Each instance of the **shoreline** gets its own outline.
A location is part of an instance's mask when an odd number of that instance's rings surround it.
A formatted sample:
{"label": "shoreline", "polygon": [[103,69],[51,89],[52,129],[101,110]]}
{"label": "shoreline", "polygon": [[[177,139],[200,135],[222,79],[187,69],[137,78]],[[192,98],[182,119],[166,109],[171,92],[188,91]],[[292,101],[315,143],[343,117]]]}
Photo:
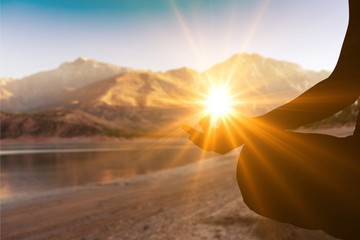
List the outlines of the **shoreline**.
{"label": "shoreline", "polygon": [[[176,167],[139,175],[129,178],[121,178],[105,183],[93,183],[82,186],[62,188],[57,190],[51,190],[36,194],[25,195],[6,200],[1,199],[1,239],[8,240],[70,240],[80,239],[84,240],[115,239],[133,240],[142,239],[175,239],[188,240],[207,239],[211,240],[226,239],[232,240],[243,239],[261,240],[266,239],[285,239],[300,240],[304,239],[321,240],[332,240],[336,239],[321,231],[301,229],[289,224],[277,222],[260,216],[250,210],[243,201],[237,183],[235,171],[240,148],[226,155],[214,155],[204,160]],[[340,136],[348,135],[353,131],[352,127],[337,129],[330,129],[325,132]],[[151,142],[151,139],[145,139],[144,144]]]}
{"label": "shoreline", "polygon": [[[183,136],[153,136],[131,137],[115,137],[101,136],[81,137],[83,136],[69,138],[53,137],[38,137],[24,136],[17,138],[9,138],[1,139],[0,148],[2,145],[21,144],[32,144],[36,145],[47,144],[70,144],[74,143],[83,144],[95,144],[100,142],[107,143],[122,143],[136,140],[137,141],[149,141],[150,139],[169,140],[188,140],[186,135],[184,132]],[[355,128],[355,124],[344,124],[346,125],[325,126],[317,128],[309,128],[301,127],[292,131],[298,132],[309,133],[319,133],[332,135],[341,137],[349,135],[353,132]]]}
{"label": "shoreline", "polygon": [[1,224],[3,240],[20,240],[25,239],[36,240],[45,239],[49,240],[82,239],[86,240],[105,239],[191,239],[294,239],[335,240],[321,231],[313,231],[297,228],[288,224],[276,222],[259,216],[247,208],[243,202],[236,181],[235,172],[238,152],[233,152],[224,156],[217,156],[205,161],[201,161],[174,168],[137,176],[129,180],[119,180],[107,183],[69,189],[58,192],[50,192],[33,198],[21,199],[11,203],[2,204],[2,219]]}
{"label": "shoreline", "polygon": [[[70,194],[79,193],[85,191],[95,190],[102,186],[106,187],[108,185],[126,186],[136,182],[152,181],[150,180],[158,177],[169,174],[174,170],[174,172],[180,172],[185,169],[189,168],[189,165],[200,164],[200,162],[212,160],[222,158],[222,156],[215,154],[211,154],[216,156],[206,156],[203,153],[203,158],[195,162],[185,164],[174,167],[166,168],[160,170],[156,170],[152,172],[141,174],[135,176],[129,177],[120,177],[109,181],[105,183],[97,182],[91,182],[84,185],[74,186],[62,187],[55,189],[45,190],[33,192],[28,192],[17,194],[15,196],[3,198],[0,197],[0,205],[2,208],[13,207],[12,205],[15,205],[22,202],[31,201],[35,201],[43,199],[57,197],[61,195],[66,195]],[[240,150],[234,150],[234,152],[230,153],[234,158],[239,154]],[[121,151],[125,149],[118,149]],[[160,146],[159,149],[163,149]]]}

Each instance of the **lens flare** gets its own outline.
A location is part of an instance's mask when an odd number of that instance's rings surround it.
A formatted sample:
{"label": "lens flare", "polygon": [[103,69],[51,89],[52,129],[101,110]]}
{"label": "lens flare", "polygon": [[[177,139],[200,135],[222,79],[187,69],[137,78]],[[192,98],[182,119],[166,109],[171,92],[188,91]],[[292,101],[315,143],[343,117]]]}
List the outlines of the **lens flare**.
{"label": "lens flare", "polygon": [[206,109],[206,113],[210,115],[213,119],[216,119],[220,117],[224,117],[229,114],[230,114],[232,110],[233,102],[231,97],[228,92],[225,88],[217,87],[219,88],[214,88],[210,90],[209,94],[205,102]]}

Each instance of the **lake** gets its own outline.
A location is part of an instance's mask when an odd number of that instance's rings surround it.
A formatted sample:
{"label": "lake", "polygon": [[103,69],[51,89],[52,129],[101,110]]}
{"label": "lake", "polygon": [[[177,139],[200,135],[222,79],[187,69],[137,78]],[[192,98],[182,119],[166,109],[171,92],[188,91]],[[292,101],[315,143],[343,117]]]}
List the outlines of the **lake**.
{"label": "lake", "polygon": [[62,143],[58,144],[54,143],[46,144],[2,144],[1,149],[1,199],[7,199],[26,194],[34,194],[44,191],[76,186],[82,186],[95,183],[104,183],[113,181],[122,178],[131,178],[141,174],[145,174],[187,164],[204,159],[210,156],[210,153],[205,153],[191,144],[185,139],[141,139],[137,140],[126,140],[116,143]]}

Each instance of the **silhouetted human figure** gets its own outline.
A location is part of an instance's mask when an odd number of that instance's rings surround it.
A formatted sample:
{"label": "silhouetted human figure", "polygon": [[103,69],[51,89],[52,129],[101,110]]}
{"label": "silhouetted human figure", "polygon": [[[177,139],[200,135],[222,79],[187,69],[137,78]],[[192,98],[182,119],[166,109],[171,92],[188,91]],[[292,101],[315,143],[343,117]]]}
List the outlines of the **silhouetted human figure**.
{"label": "silhouetted human figure", "polygon": [[266,217],[310,229],[321,229],[336,237],[346,239],[360,239],[360,116],[358,115],[356,127],[353,135],[342,138],[320,134],[300,133],[287,131],[328,117],[355,102],[360,95],[360,0],[349,0],[349,24],[337,65],[331,75],[292,101],[262,116],[254,118],[247,118],[241,117],[229,120],[213,130],[205,120],[200,123],[204,131],[202,133],[188,126],[184,128],[189,134],[192,141],[197,145],[205,149],[221,153],[225,153],[245,143],[238,162],[237,173],[238,183],[245,202],[252,210]]}

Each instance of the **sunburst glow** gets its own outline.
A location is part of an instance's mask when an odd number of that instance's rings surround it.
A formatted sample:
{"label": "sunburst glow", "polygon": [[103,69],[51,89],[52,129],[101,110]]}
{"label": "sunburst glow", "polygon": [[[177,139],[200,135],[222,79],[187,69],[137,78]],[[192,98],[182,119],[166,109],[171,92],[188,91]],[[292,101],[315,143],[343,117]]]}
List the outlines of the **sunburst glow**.
{"label": "sunburst glow", "polygon": [[219,88],[215,88],[211,89],[209,94],[205,102],[206,109],[206,113],[210,115],[211,115],[211,117],[217,119],[215,118],[223,117],[231,113],[233,104],[232,98],[231,97],[226,89],[221,87],[217,87]]}

